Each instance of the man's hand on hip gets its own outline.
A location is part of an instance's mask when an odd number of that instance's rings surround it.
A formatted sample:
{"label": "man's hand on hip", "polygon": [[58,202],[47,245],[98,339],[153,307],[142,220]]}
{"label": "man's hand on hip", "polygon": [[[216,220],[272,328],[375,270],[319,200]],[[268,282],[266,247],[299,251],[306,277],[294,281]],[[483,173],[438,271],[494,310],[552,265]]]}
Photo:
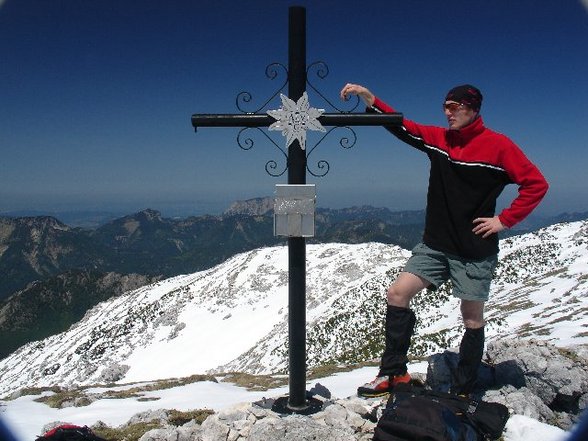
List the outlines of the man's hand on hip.
{"label": "man's hand on hip", "polygon": [[476,218],[473,222],[475,225],[472,231],[479,236],[481,234],[483,238],[486,238],[493,234],[498,233],[506,228],[501,222],[498,216],[495,216],[491,218]]}

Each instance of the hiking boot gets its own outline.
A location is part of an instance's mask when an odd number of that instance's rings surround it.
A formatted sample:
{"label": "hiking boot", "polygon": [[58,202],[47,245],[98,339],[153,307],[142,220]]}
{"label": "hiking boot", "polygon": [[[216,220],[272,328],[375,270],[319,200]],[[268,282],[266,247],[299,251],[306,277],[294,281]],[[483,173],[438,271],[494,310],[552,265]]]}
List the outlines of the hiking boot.
{"label": "hiking boot", "polygon": [[404,373],[406,374],[393,376],[391,381],[389,375],[380,376],[376,377],[373,381],[365,384],[359,387],[357,392],[358,396],[369,398],[381,396],[388,394],[391,389],[398,384],[403,383],[408,383],[411,381],[411,377],[409,373]]}

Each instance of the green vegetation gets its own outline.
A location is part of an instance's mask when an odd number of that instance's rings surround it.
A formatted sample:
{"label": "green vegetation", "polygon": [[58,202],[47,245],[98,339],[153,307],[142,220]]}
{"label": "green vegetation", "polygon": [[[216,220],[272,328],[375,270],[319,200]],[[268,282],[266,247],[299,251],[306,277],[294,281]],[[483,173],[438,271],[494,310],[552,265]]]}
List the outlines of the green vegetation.
{"label": "green vegetation", "polygon": [[172,425],[177,426],[181,426],[189,422],[194,420],[198,424],[202,424],[210,415],[214,414],[214,411],[207,409],[202,409],[183,412],[172,409],[169,413],[169,421]]}
{"label": "green vegetation", "polygon": [[[108,387],[115,387],[115,385],[97,385],[85,386],[73,389],[67,389],[55,386],[44,388],[32,388],[22,389],[18,395],[40,395],[47,391],[51,393],[34,400],[54,408],[60,408],[68,406],[80,407],[89,405],[96,399],[117,399],[136,398],[141,401],[150,400],[156,400],[157,398],[147,398],[142,395],[146,392],[162,390],[178,387],[197,382],[208,381],[217,382],[215,377],[208,375],[193,375],[188,377],[160,380],[150,383],[124,388],[120,385],[116,385],[116,390],[108,390]],[[105,392],[90,394],[86,393],[89,388],[107,388]]]}
{"label": "green vegetation", "polygon": [[63,390],[51,395],[48,395],[35,399],[35,401],[46,404],[48,406],[54,408],[62,408],[71,403],[76,407],[88,406],[93,401],[87,396],[86,396],[83,390]]}
{"label": "green vegetation", "polygon": [[288,384],[288,377],[280,374],[274,375],[257,375],[235,372],[230,372],[219,375],[223,377],[221,381],[225,382],[232,383],[238,386],[243,387],[250,391],[265,391],[269,389],[280,387]]}
{"label": "green vegetation", "polygon": [[[101,425],[92,429],[96,434],[110,441],[136,441],[142,437],[148,431],[164,427],[160,421],[155,419],[147,422],[141,422],[133,424],[121,426],[117,428],[112,428],[105,425]],[[173,426],[178,427],[194,420],[197,424],[201,425],[207,417],[215,413],[211,410],[207,409],[201,409],[185,411],[180,411],[173,409],[167,411],[167,421]]]}
{"label": "green vegetation", "polygon": [[106,426],[94,429],[95,434],[109,441],[137,441],[147,432],[151,430],[161,428],[161,422],[155,421],[137,423],[122,427],[123,428],[113,428]]}

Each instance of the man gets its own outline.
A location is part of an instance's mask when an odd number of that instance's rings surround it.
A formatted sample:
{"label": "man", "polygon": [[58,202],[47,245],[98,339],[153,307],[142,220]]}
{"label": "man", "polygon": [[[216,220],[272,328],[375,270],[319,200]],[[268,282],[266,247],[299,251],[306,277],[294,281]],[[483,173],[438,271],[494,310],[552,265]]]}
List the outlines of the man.
{"label": "man", "polygon": [[[497,263],[498,245],[497,233],[523,220],[540,203],[548,188],[548,184],[538,169],[510,139],[485,127],[480,112],[483,96],[477,88],[467,84],[450,89],[443,105],[449,128],[427,126],[405,119],[400,127],[387,128],[398,138],[428,155],[431,164],[428,189],[425,228],[422,242],[415,247],[404,269],[388,289],[385,328],[385,347],[377,377],[371,382],[359,387],[358,395],[368,397],[384,395],[396,384],[410,382],[411,378],[407,370],[407,355],[416,320],[415,314],[410,308],[410,300],[424,288],[435,289],[449,279],[453,285],[453,295],[461,299],[461,312],[465,329],[459,350],[459,363],[453,375],[452,393],[467,395],[473,391],[484,348],[484,304],[488,297],[493,271]],[[341,91],[341,98],[347,100],[352,94],[362,97],[370,112],[390,113],[395,111],[360,84],[346,84]],[[519,193],[510,206],[495,216],[496,200],[506,185],[512,183],[519,185]]]}

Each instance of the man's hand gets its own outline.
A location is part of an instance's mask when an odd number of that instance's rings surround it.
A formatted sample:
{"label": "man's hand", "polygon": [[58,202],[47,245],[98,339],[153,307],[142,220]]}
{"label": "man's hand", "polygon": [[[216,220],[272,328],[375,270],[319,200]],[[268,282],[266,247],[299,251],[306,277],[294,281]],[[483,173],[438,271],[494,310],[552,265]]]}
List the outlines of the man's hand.
{"label": "man's hand", "polygon": [[493,234],[503,231],[506,227],[502,224],[498,216],[490,218],[476,218],[473,222],[475,226],[472,231],[479,236],[481,233],[483,238],[486,238]]}
{"label": "man's hand", "polygon": [[355,84],[347,83],[342,89],[340,93],[341,99],[345,100],[349,99],[350,95],[355,95],[360,96],[368,107],[371,107],[375,101],[375,97],[368,89],[363,86]]}

